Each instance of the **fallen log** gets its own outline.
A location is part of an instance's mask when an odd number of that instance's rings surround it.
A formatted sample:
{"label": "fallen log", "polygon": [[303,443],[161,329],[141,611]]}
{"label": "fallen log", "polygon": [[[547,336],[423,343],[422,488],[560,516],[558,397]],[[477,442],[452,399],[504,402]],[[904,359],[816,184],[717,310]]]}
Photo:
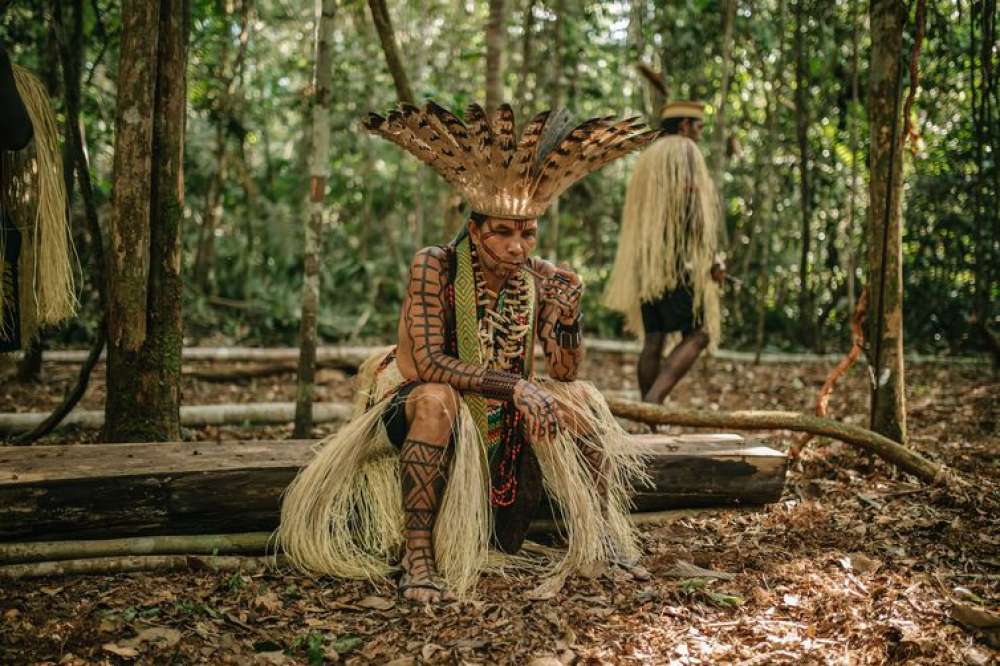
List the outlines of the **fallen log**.
{"label": "fallen log", "polygon": [[[182,375],[195,380],[213,383],[240,383],[246,380],[264,378],[285,374],[294,374],[297,370],[297,365],[292,362],[278,362],[266,365],[255,365],[248,367],[243,367],[216,369],[195,368],[186,366],[182,369]],[[358,363],[341,359],[317,361],[317,370],[335,369],[343,372],[348,375],[354,375],[358,368]]]}
{"label": "fallen log", "polygon": [[832,438],[858,447],[879,457],[927,483],[953,487],[961,484],[955,474],[945,466],[930,460],[911,449],[870,430],[829,419],[786,411],[747,411],[721,412],[667,408],[657,405],[609,398],[608,402],[614,416],[654,425],[672,425],[676,426],[746,430],[787,430],[812,433]]}
{"label": "fallen log", "polygon": [[[181,359],[188,361],[298,362],[298,348],[292,347],[268,348],[244,347],[185,347]],[[359,365],[371,354],[387,347],[376,345],[329,345],[317,347],[317,360]],[[761,363],[836,363],[843,355],[835,354],[768,352],[761,355]],[[638,355],[642,346],[635,340],[626,340],[586,338],[586,350],[591,353],[600,353]],[[986,356],[959,356],[946,357],[912,354],[906,354],[906,361],[913,363],[960,365],[987,365],[991,360]],[[87,352],[83,350],[44,350],[42,362],[55,363],[80,363],[86,358]],[[753,363],[756,357],[753,352],[720,349],[713,354],[714,358],[729,361]],[[539,348],[535,354],[542,354]]]}
{"label": "fallen log", "polygon": [[141,556],[102,557],[44,562],[38,562],[0,566],[0,579],[13,580],[51,576],[90,574],[109,574],[152,571],[159,572],[190,571],[237,572],[253,573],[283,565],[283,558],[265,556],[259,557],[198,555],[151,555]]}
{"label": "fallen log", "polygon": [[[273,530],[278,524],[281,494],[300,468],[311,458],[313,441],[292,440],[263,442],[215,442],[42,446],[0,449],[0,542],[103,538],[165,534],[214,534]],[[636,445],[647,447],[651,457],[647,468],[655,487],[640,490],[635,499],[635,511],[655,511],[684,507],[761,505],[779,500],[785,483],[786,457],[776,450],[745,442],[738,436],[667,437],[660,435],[636,437]]]}
{"label": "fallen log", "polygon": [[[180,406],[180,424],[187,426],[251,424],[281,424],[290,423],[294,416],[294,403],[257,403]],[[9,435],[31,430],[48,417],[48,413],[0,413],[0,436]],[[352,412],[352,406],[346,403],[325,402],[313,404],[313,421],[317,423],[347,420]],[[77,409],[65,416],[56,429],[72,426],[97,429],[104,425],[104,410],[81,410]]]}
{"label": "fallen log", "polygon": [[[222,534],[169,535],[112,539],[0,543],[0,565],[80,559],[148,555],[184,555],[273,554],[275,544],[273,532],[252,532],[248,533]],[[748,509],[727,507],[708,507],[635,513],[629,515],[630,522],[638,526],[659,526],[672,523],[682,519],[714,516],[725,512],[744,511]],[[559,521],[547,519],[536,519],[531,522],[528,534],[547,534],[565,529]]]}
{"label": "fallen log", "polygon": [[250,532],[252,533],[188,535],[164,535],[110,539],[32,542],[20,543],[0,543],[0,564],[15,564],[101,557],[151,555],[195,555],[199,554],[218,555],[249,553],[264,554],[272,540],[272,532]]}

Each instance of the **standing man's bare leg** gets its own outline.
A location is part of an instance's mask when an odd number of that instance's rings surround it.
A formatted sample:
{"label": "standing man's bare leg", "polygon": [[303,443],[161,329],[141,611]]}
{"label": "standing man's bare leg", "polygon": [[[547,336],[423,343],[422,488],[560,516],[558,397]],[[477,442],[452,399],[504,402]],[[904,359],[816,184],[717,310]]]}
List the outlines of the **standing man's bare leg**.
{"label": "standing man's bare leg", "polygon": [[455,598],[444,587],[438,576],[432,537],[438,511],[447,480],[446,476],[452,428],[458,409],[458,395],[450,386],[442,384],[422,384],[413,390],[407,398],[405,410],[409,429],[400,453],[402,490],[405,516],[403,566],[405,574],[399,585],[404,597],[424,604]]}
{"label": "standing man's bare leg", "polygon": [[661,332],[645,333],[643,346],[637,365],[638,382],[641,396],[645,396],[650,390],[660,372],[661,357],[666,334]]}
{"label": "standing man's bare leg", "polygon": [[672,350],[662,364],[662,370],[648,391],[644,395],[643,400],[650,403],[661,404],[674,387],[687,373],[709,342],[709,336],[702,330],[695,330],[685,336],[681,342]]}

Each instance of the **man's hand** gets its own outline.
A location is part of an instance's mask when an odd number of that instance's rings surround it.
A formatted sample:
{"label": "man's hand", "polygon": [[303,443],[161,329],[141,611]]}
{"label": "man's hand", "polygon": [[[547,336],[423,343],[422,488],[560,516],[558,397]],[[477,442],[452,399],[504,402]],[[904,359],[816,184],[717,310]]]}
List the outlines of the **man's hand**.
{"label": "man's hand", "polygon": [[711,267],[711,279],[721,286],[723,286],[726,280],[727,275],[726,270],[724,265],[717,263]]}
{"label": "man's hand", "polygon": [[557,406],[555,399],[547,392],[534,383],[527,380],[521,380],[515,387],[513,395],[514,404],[524,418],[527,431],[532,442],[551,441],[558,431]]}
{"label": "man's hand", "polygon": [[541,283],[541,297],[555,308],[558,319],[566,325],[571,325],[576,319],[579,313],[580,303],[584,288],[582,281],[577,274],[566,268],[558,268],[553,275],[548,277]]}

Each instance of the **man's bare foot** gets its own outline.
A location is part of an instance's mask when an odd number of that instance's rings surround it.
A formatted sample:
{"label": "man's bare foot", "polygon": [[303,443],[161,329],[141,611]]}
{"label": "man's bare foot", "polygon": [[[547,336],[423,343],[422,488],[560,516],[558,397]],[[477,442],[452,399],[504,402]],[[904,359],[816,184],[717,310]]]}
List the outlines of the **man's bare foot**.
{"label": "man's bare foot", "polygon": [[404,557],[402,564],[404,571],[398,584],[398,589],[403,598],[421,604],[433,604],[454,601],[458,598],[449,590],[437,571],[432,554],[428,551],[421,550],[413,554],[408,551]]}

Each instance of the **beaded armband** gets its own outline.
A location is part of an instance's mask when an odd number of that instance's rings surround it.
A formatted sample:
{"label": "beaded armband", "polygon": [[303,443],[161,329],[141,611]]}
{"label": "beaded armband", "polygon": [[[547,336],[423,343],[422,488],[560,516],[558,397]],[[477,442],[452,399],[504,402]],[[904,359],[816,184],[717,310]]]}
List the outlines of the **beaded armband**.
{"label": "beaded armband", "polygon": [[582,343],[582,336],[580,322],[580,317],[578,316],[571,325],[567,326],[560,321],[556,321],[554,329],[554,333],[558,346],[567,349],[574,350],[579,348]]}
{"label": "beaded armband", "polygon": [[508,400],[513,397],[515,387],[522,377],[516,374],[508,372],[496,370],[486,370],[481,381],[479,391],[483,396],[491,398]]}

